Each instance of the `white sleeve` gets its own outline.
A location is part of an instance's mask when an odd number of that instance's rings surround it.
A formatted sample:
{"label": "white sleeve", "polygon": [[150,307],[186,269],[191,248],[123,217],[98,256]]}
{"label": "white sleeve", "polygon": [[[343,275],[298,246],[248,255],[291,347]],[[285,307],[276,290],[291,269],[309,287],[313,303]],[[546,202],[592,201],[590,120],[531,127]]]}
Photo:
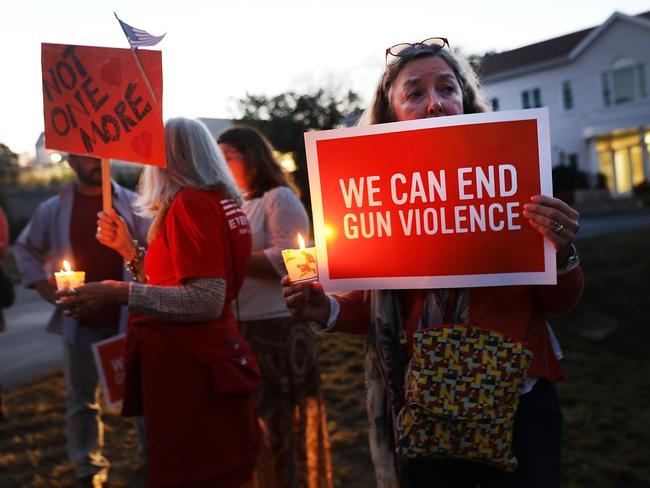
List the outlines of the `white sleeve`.
{"label": "white sleeve", "polygon": [[265,225],[267,246],[263,251],[269,261],[279,276],[285,276],[286,270],[281,255],[281,250],[295,248],[297,247],[297,234],[301,233],[305,239],[309,234],[309,220],[305,209],[298,197],[287,187],[279,187],[267,193],[267,199],[265,203],[265,215],[266,221]]}
{"label": "white sleeve", "polygon": [[330,304],[330,312],[328,318],[327,323],[325,327],[323,327],[319,324],[315,322],[310,322],[310,326],[314,332],[319,333],[328,332],[332,330],[335,324],[337,319],[340,312],[340,304],[335,298],[328,294],[327,294]]}

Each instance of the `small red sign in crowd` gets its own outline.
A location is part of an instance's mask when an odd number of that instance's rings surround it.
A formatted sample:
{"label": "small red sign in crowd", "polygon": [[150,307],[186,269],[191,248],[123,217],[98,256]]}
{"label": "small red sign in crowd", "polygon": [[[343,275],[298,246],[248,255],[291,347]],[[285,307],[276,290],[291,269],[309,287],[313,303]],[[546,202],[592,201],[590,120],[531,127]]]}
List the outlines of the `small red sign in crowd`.
{"label": "small red sign in crowd", "polygon": [[125,379],[124,362],[124,354],[125,334],[121,334],[96,343],[92,345],[101,385],[104,392],[106,404],[110,408],[114,408],[120,406],[124,397],[124,383]]}

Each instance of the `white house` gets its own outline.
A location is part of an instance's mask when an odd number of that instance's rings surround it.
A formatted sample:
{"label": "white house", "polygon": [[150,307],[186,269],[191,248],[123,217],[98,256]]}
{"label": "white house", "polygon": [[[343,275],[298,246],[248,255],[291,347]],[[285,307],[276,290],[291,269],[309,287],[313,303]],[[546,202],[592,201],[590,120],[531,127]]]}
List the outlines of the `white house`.
{"label": "white house", "polygon": [[199,120],[205,124],[211,134],[216,140],[220,134],[229,128],[233,126],[233,121],[229,119],[211,118],[199,118]]}
{"label": "white house", "polygon": [[616,12],[601,25],[513,50],[483,57],[479,71],[488,96],[497,110],[519,109],[544,106],[549,107],[553,164],[574,164],[580,169],[592,174],[603,172],[612,195],[621,196],[629,194],[634,186],[644,181],[650,181],[649,146],[650,142],[650,11],[633,16]]}
{"label": "white house", "polygon": [[44,133],[40,133],[40,134],[35,145],[35,157],[33,161],[34,165],[39,166],[45,166],[58,163],[62,161],[66,157],[66,153],[54,150],[46,149],[45,146],[45,140]]}

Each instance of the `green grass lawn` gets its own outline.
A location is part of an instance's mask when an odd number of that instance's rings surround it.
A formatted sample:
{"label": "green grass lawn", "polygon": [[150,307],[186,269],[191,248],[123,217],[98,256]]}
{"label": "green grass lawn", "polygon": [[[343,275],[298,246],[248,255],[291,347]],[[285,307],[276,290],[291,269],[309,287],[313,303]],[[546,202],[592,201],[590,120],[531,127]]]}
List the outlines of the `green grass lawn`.
{"label": "green grass lawn", "polygon": [[[581,241],[579,250],[587,281],[583,301],[575,311],[565,317],[550,320],[562,345],[567,379],[559,385],[565,418],[564,457],[564,486],[572,488],[633,488],[650,486],[650,354],[650,325],[645,308],[650,292],[650,229]],[[60,374],[54,374],[7,393],[10,421],[0,425],[0,488],[36,486],[73,487],[72,470],[65,457],[64,426],[64,385]],[[374,487],[374,477],[368,451],[363,380],[363,339],[341,334],[319,336],[320,359],[332,441],[334,471],[337,487]],[[111,487],[141,487],[144,482],[141,457],[137,451],[137,436],[132,423],[113,413],[107,413],[107,454],[112,462]],[[592,339],[602,330],[614,330],[602,340]]]}

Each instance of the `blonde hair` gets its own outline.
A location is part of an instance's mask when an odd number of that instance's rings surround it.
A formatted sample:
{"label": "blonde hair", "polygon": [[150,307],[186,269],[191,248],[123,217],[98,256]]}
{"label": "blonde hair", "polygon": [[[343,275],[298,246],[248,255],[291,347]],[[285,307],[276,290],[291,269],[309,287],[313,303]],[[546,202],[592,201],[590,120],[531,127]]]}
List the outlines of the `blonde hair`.
{"label": "blonde hair", "polygon": [[136,213],[141,216],[154,217],[154,221],[149,232],[149,242],[156,235],[171,202],[178,191],[185,187],[207,190],[222,190],[241,204],[241,196],[235,184],[231,173],[220,150],[205,125],[197,120],[180,117],[167,120],[165,126],[165,140],[167,168],[148,166],[143,171],[138,190],[139,195],[135,203]]}
{"label": "blonde hair", "polygon": [[490,103],[486,100],[477,77],[474,71],[464,57],[445,49],[437,49],[431,46],[421,45],[416,45],[402,51],[399,57],[387,65],[375,91],[372,101],[359,120],[358,125],[369,125],[396,121],[390,102],[390,91],[395,80],[404,67],[411,61],[419,58],[436,56],[442,58],[452,70],[460,86],[463,100],[463,109],[465,114],[473,113],[488,112],[492,110]]}

